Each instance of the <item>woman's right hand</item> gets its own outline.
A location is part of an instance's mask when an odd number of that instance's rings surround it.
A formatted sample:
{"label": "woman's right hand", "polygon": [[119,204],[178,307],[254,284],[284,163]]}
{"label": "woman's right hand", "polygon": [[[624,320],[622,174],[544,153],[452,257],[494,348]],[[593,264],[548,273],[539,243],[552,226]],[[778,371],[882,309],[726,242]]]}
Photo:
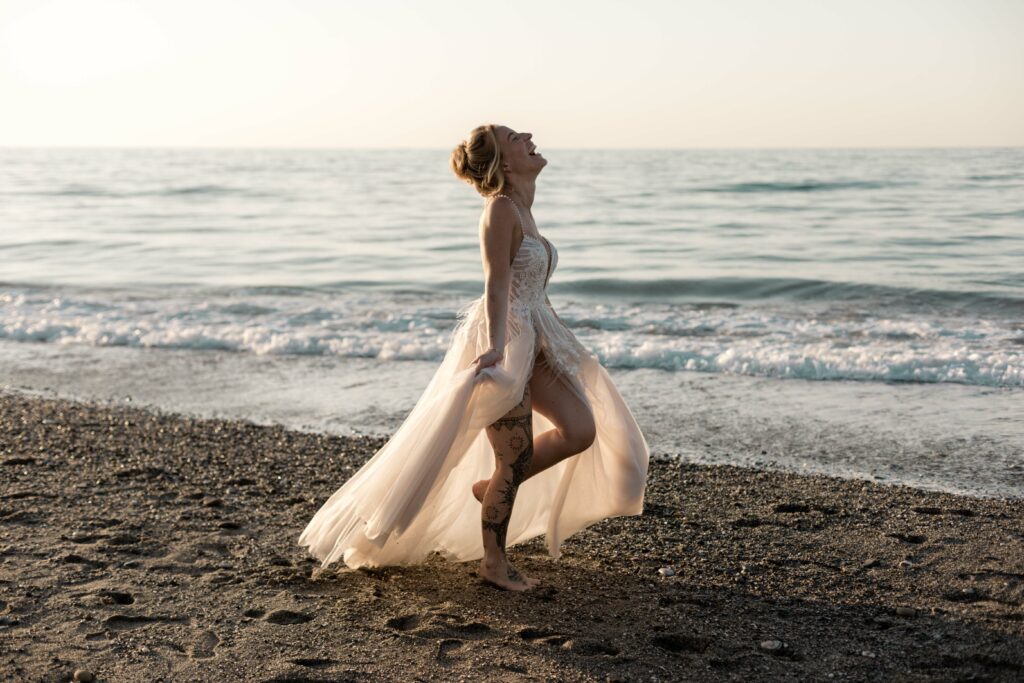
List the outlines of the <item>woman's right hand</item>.
{"label": "woman's right hand", "polygon": [[479,374],[482,369],[493,366],[502,360],[504,356],[504,351],[499,351],[492,348],[487,351],[483,354],[476,358],[473,362],[477,367],[475,374]]}

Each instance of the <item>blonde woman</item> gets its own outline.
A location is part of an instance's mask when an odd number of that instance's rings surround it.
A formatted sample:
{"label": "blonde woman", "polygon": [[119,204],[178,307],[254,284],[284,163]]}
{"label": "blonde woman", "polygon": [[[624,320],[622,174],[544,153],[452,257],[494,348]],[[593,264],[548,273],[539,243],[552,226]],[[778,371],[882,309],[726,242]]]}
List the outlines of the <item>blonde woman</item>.
{"label": "blonde woman", "polygon": [[445,358],[412,411],[388,442],[319,509],[297,541],[326,566],[339,559],[351,567],[420,563],[434,550],[454,562],[480,559],[479,577],[492,585],[511,590],[527,590],[540,582],[518,570],[507,558],[506,548],[544,533],[549,556],[558,559],[562,542],[575,532],[611,516],[641,514],[650,452],[638,425],[605,369],[556,315],[545,292],[559,257],[554,245],[540,233],[532,214],[538,176],[547,163],[528,134],[498,124],[479,125],[452,153],[450,164],[456,175],[472,185],[485,201],[479,227],[485,294],[462,308]]}

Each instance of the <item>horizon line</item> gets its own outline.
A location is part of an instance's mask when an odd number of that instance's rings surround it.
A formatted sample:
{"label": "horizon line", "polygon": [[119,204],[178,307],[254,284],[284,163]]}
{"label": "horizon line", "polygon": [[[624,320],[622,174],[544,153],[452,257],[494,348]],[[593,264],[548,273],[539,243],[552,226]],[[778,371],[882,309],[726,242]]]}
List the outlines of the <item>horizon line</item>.
{"label": "horizon line", "polygon": [[[183,151],[322,151],[405,152],[414,151],[425,152],[452,151],[445,147],[388,147],[330,146],[215,146],[193,145],[90,145],[14,145],[0,144],[0,150],[84,150]],[[556,151],[602,151],[643,151],[647,152],[668,151],[804,151],[903,150],[959,150],[982,149],[1024,149],[1024,143],[1014,144],[925,145],[908,145],[896,146],[874,145],[836,146],[785,146],[779,145],[757,146],[715,146],[615,147],[545,147],[545,149]]]}

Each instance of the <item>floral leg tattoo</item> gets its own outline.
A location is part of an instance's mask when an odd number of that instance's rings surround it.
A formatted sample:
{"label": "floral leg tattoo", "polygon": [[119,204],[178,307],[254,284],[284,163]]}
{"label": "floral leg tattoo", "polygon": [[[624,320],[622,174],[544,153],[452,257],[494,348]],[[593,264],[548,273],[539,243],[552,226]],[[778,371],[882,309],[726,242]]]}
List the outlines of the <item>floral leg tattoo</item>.
{"label": "floral leg tattoo", "polygon": [[[486,548],[488,535],[493,534],[494,547],[504,556],[508,527],[517,490],[526,477],[533,454],[532,413],[528,384],[521,402],[507,414],[497,420],[487,428],[488,437],[492,444],[498,463],[498,482],[493,482],[484,495],[482,521]],[[520,581],[523,577],[510,565],[507,573],[509,580]]]}

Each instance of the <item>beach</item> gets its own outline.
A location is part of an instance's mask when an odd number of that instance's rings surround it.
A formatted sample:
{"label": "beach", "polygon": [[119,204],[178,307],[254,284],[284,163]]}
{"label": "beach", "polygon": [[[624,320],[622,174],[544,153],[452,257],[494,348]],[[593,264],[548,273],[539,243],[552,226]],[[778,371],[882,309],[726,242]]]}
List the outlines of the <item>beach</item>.
{"label": "beach", "polygon": [[567,539],[560,560],[548,558],[539,539],[509,549],[512,561],[543,584],[526,594],[495,590],[478,579],[475,562],[454,564],[438,556],[421,565],[375,569],[321,568],[295,541],[317,507],[384,443],[387,437],[328,435],[236,420],[203,419],[115,404],[41,398],[8,391],[0,394],[0,667],[9,680],[66,681],[80,668],[100,680],[429,681],[1016,680],[1024,676],[1024,513],[1018,499],[970,497],[851,479],[692,463],[653,452],[643,515],[608,519]]}
{"label": "beach", "polygon": [[[1024,126],[1020,36],[1024,3],[744,3],[515,3],[277,3],[64,2],[0,2],[0,302],[0,682],[229,682],[891,682],[1024,681]],[[509,568],[451,559],[483,555],[484,533],[509,555]],[[501,36],[498,59],[476,58],[489,35]],[[495,482],[478,501],[471,491],[487,476]],[[414,565],[347,567],[353,564],[418,560]],[[531,590],[505,591],[484,576]]]}

